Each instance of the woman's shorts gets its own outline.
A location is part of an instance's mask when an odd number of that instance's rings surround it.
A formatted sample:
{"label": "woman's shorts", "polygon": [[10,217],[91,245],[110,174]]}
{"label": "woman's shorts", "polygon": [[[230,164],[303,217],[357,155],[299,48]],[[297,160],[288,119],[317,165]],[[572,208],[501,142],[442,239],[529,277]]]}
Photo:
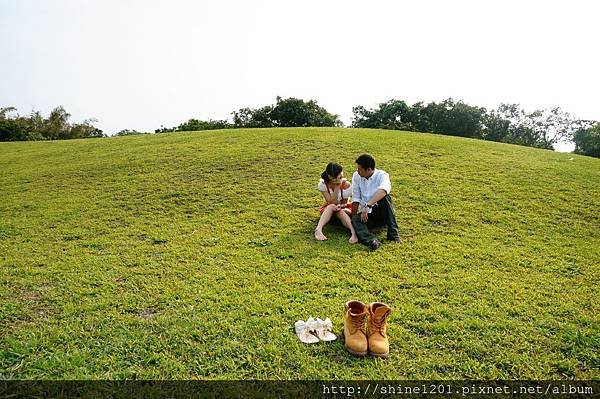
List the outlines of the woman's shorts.
{"label": "woman's shorts", "polygon": [[[343,209],[348,209],[349,211],[350,217],[352,214],[352,203],[348,203],[344,205],[343,204]],[[325,209],[329,204],[323,204],[319,209],[319,213],[322,214]]]}

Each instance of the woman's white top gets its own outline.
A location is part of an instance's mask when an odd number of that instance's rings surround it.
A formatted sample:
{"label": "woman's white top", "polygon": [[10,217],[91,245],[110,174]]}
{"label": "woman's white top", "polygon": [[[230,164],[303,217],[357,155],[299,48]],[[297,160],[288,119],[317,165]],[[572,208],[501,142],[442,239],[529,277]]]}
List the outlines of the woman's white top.
{"label": "woman's white top", "polygon": [[[338,205],[341,201],[343,197],[347,199],[351,197],[352,191],[352,186],[349,181],[350,186],[344,190],[340,190],[339,193],[337,201]],[[319,181],[317,188],[319,192],[325,192],[332,193],[333,191],[330,187],[328,191],[328,188],[326,184],[322,178]]]}

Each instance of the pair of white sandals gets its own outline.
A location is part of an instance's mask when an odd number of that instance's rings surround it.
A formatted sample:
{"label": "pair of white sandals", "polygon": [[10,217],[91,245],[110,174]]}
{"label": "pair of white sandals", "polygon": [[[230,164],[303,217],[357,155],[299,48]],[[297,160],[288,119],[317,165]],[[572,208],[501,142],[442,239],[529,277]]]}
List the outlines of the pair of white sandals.
{"label": "pair of white sandals", "polygon": [[336,336],[331,332],[333,327],[330,319],[321,320],[320,318],[314,319],[311,316],[307,321],[299,320],[295,323],[295,332],[302,343],[316,343],[320,341],[332,341],[336,339]]}

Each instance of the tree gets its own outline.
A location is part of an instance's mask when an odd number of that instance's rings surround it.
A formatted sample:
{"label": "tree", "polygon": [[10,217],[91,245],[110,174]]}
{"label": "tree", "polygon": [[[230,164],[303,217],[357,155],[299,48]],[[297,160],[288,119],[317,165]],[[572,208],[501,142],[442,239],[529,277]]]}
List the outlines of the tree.
{"label": "tree", "polygon": [[0,141],[26,141],[31,139],[30,127],[26,120],[22,118],[4,118],[0,117]]}
{"label": "tree", "polygon": [[578,129],[590,126],[589,121],[576,119],[559,108],[553,108],[545,110],[538,110],[528,113],[517,104],[501,104],[497,110],[491,112],[484,117],[483,139],[547,149],[553,149],[554,145],[562,141],[569,140]]}
{"label": "tree", "polygon": [[485,108],[472,106],[449,98],[440,103],[432,102],[426,105],[420,101],[410,106],[400,100],[392,100],[380,104],[376,109],[367,109],[361,105],[353,108],[354,117],[352,127],[406,130],[469,137],[548,149],[552,149],[559,142],[569,140],[575,132],[591,126],[590,121],[576,119],[559,108],[526,112],[517,104],[501,104],[498,109],[487,112]]}
{"label": "tree", "polygon": [[300,99],[292,98],[282,99],[279,95],[276,99],[276,104],[273,108],[269,116],[275,126],[284,127],[326,127],[341,126],[342,124],[337,115],[331,114],[321,107],[313,100],[306,102]]}
{"label": "tree", "polygon": [[497,110],[493,110],[483,116],[482,123],[482,138],[486,140],[501,142],[505,142],[509,134],[511,125],[509,120],[505,116],[503,111],[505,107],[510,107],[510,106],[503,104]]}
{"label": "tree", "polygon": [[11,113],[15,112],[16,114],[17,109],[14,107],[3,107],[5,108],[0,108],[0,120],[4,120],[9,118]]}
{"label": "tree", "polygon": [[600,122],[596,122],[592,127],[578,129],[573,135],[572,139],[575,144],[575,153],[600,158]]}
{"label": "tree", "polygon": [[186,122],[179,125],[175,130],[178,131],[196,131],[207,130],[224,129],[232,127],[226,120],[211,120],[205,121],[191,118]]}
{"label": "tree", "polygon": [[0,109],[0,141],[25,141],[34,139],[35,135],[32,131],[32,127],[27,119],[19,116],[15,107],[5,107]]}
{"label": "tree", "polygon": [[155,130],[155,133],[180,132],[185,131],[198,131],[207,130],[226,129],[234,127],[230,123],[225,120],[211,120],[205,121],[192,118],[186,122],[182,123],[176,127],[168,128],[161,125],[161,127]]}
{"label": "tree", "polygon": [[93,126],[92,124],[97,122],[97,120],[92,118],[87,120],[80,124],[72,124],[69,133],[69,138],[75,139],[76,138],[97,138],[104,137],[103,131]]}
{"label": "tree", "polygon": [[234,127],[239,128],[268,128],[276,126],[271,118],[271,114],[273,110],[273,106],[266,106],[254,110],[249,108],[243,108],[232,113]]}
{"label": "tree", "polygon": [[303,100],[295,98],[291,98],[283,99],[277,96],[275,105],[262,107],[257,109],[243,108],[232,113],[233,117],[233,125],[238,128],[273,127],[305,127],[312,126],[316,127],[327,126],[343,126],[342,122],[338,119],[338,115],[331,114],[326,110],[318,105],[316,101],[312,100],[307,102]]}
{"label": "tree", "polygon": [[353,107],[354,117],[352,127],[390,129],[429,132],[468,137],[481,137],[482,118],[486,110],[482,108],[469,106],[461,101],[456,102],[450,98],[440,103],[431,102],[425,106],[422,102],[416,103],[411,107],[403,101],[394,99],[384,103],[380,103],[377,109],[368,110],[361,106]]}
{"label": "tree", "polygon": [[561,141],[567,140],[573,136],[574,132],[578,130],[584,121],[576,120],[568,113],[557,107],[546,110],[535,111],[529,115],[530,121],[529,126],[533,131],[537,141],[538,147],[552,149],[554,145]]}
{"label": "tree", "polygon": [[16,113],[16,108],[12,107],[0,108],[0,141],[50,140],[63,139],[83,138],[100,137],[104,136],[101,130],[92,125],[98,121],[94,119],[89,119],[79,124],[70,124],[68,121],[70,116],[61,105],[52,111],[48,118],[44,118],[42,114],[38,111],[33,111],[26,117],[22,117]]}
{"label": "tree", "polygon": [[68,122],[71,115],[61,106],[59,106],[52,110],[48,118],[44,120],[40,128],[41,135],[50,140],[62,139],[66,139],[70,138],[69,135],[70,126]]}
{"label": "tree", "polygon": [[482,119],[486,112],[485,108],[471,106],[461,101],[455,102],[451,97],[440,103],[433,102],[420,109],[420,114],[423,121],[421,124],[429,129],[427,131],[449,135],[476,138],[481,138],[482,123]]}
{"label": "tree", "polygon": [[155,128],[155,133],[163,133],[172,132],[176,130],[176,127],[168,128],[163,125],[161,125],[160,128],[156,129]]}
{"label": "tree", "polygon": [[372,110],[368,110],[361,106],[353,107],[354,118],[352,124],[353,127],[366,128],[378,128],[396,130],[415,130],[415,119],[410,107],[404,101],[392,99],[385,103],[379,104],[379,108]]}

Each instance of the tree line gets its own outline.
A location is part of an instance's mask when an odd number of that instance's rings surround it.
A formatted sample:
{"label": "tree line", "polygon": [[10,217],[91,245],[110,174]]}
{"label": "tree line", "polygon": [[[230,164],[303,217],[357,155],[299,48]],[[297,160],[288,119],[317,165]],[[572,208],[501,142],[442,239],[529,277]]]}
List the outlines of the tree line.
{"label": "tree line", "polygon": [[278,96],[275,104],[254,109],[248,108],[242,108],[237,111],[232,112],[232,122],[225,120],[210,120],[206,121],[191,119],[175,127],[169,128],[162,127],[155,130],[155,133],[182,131],[190,131],[237,128],[262,128],[285,127],[344,127],[338,116],[330,113],[313,100],[307,101],[295,98],[282,99]]}
{"label": "tree line", "polygon": [[[400,130],[441,134],[473,138],[553,150],[554,145],[562,141],[571,141],[575,143],[575,153],[600,157],[600,123],[578,119],[558,108],[527,112],[516,104],[502,104],[496,109],[489,111],[482,107],[473,106],[450,98],[440,102],[431,102],[427,104],[420,102],[410,105],[401,100],[390,100],[373,109],[368,109],[363,106],[354,107],[351,127]],[[298,127],[315,126],[343,126],[338,116],[328,112],[312,100],[307,102],[300,99],[292,98],[284,99],[277,97],[276,104],[255,109],[243,108],[232,113],[232,122],[225,120],[204,120],[191,119],[175,127],[156,129],[156,133],[169,132],[240,128]]]}
{"label": "tree line", "polygon": [[[558,108],[554,108],[527,112],[516,104],[501,104],[497,109],[489,110],[450,99],[438,102],[408,104],[404,101],[392,99],[369,110],[361,105],[354,107],[351,127],[400,130],[441,134],[495,141],[547,149],[562,141],[571,141],[575,143],[575,153],[600,157],[600,122],[578,119]],[[242,108],[232,113],[232,120],[201,120],[193,118],[174,127],[159,127],[155,133],[242,128],[301,127],[343,127],[339,116],[330,113],[313,100],[305,101],[301,99],[276,97],[276,104],[255,108]],[[61,107],[55,108],[46,119],[38,111],[26,116],[18,116],[14,107],[0,108],[0,141],[69,139],[78,138],[105,137],[101,130],[93,126],[96,120],[89,119],[79,124],[68,123],[70,115]],[[120,136],[144,133],[125,129],[116,134]]]}
{"label": "tree line", "polygon": [[358,128],[375,128],[434,133],[487,140],[553,150],[553,145],[565,141],[574,141],[576,145],[576,152],[589,155],[587,141],[593,142],[593,126],[597,122],[578,119],[558,108],[527,112],[516,104],[501,104],[497,109],[489,111],[482,107],[473,106],[450,98],[440,102],[431,102],[427,104],[420,102],[410,105],[401,100],[392,100],[380,104],[376,109],[367,109],[362,106],[354,107],[352,126]]}
{"label": "tree line", "polygon": [[98,121],[94,119],[88,119],[81,123],[69,123],[70,115],[61,105],[52,110],[49,116],[45,117],[38,111],[33,111],[29,115],[23,116],[19,115],[15,107],[10,107],[0,108],[0,141],[21,141],[44,140],[54,140],[104,137],[103,131],[92,125]]}

